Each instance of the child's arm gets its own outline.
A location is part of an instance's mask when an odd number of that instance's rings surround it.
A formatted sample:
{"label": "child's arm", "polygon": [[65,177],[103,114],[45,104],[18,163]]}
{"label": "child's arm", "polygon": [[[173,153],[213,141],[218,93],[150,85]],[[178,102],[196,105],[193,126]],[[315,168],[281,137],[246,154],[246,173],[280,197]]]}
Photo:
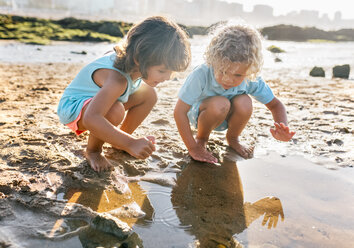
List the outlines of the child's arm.
{"label": "child's arm", "polygon": [[272,101],[267,104],[265,104],[266,106],[271,112],[273,116],[275,128],[271,128],[270,131],[273,137],[278,140],[283,141],[289,141],[294,136],[295,132],[290,132],[288,127],[286,110],[284,106],[280,100],[275,97]]}
{"label": "child's arm", "polygon": [[187,114],[191,106],[187,104],[182,101],[183,100],[178,99],[174,112],[174,116],[177,127],[181,137],[188,150],[191,157],[196,160],[204,162],[212,163],[216,163],[217,159],[203,147],[197,144],[194,138],[190,127],[188,118]]}
{"label": "child's arm", "polygon": [[119,147],[133,156],[137,158],[147,158],[155,149],[154,145],[146,138],[136,138],[129,134],[117,128],[108,121],[105,117],[110,109],[117,100],[118,97],[124,93],[127,85],[126,79],[119,73],[112,70],[108,74],[102,87],[98,93],[94,97],[83,114],[82,120],[84,125],[93,135],[102,140],[109,143],[115,147]]}

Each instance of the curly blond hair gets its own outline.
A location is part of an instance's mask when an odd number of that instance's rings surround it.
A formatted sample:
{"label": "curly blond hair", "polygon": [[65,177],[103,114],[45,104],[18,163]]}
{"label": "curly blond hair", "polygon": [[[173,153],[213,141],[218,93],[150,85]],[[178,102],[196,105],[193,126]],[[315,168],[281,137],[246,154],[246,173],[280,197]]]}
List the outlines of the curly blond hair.
{"label": "curly blond hair", "polygon": [[231,62],[237,62],[249,65],[247,76],[248,79],[255,79],[260,72],[263,65],[262,42],[262,35],[254,28],[245,24],[227,24],[217,27],[213,32],[212,39],[208,46],[204,55],[207,64],[215,69],[225,72],[229,66]]}

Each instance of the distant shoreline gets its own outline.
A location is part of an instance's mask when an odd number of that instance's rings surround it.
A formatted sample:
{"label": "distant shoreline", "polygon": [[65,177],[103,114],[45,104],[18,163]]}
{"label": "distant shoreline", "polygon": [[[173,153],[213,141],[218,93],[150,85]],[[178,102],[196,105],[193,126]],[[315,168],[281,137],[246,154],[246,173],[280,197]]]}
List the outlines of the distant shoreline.
{"label": "distant shoreline", "polygon": [[[0,40],[17,40],[23,43],[44,45],[49,44],[53,41],[100,42],[107,42],[116,43],[126,34],[133,24],[133,23],[113,21],[94,21],[69,17],[57,20],[23,16],[0,14]],[[259,30],[265,38],[269,40],[292,41],[318,41],[316,42],[331,41],[335,42],[342,41],[354,41],[354,29],[342,29],[335,31],[326,31],[313,27],[301,27],[285,24],[262,28]],[[195,35],[207,35],[211,27],[215,26],[215,24],[208,27],[202,26],[187,26],[179,24],[192,38]]]}

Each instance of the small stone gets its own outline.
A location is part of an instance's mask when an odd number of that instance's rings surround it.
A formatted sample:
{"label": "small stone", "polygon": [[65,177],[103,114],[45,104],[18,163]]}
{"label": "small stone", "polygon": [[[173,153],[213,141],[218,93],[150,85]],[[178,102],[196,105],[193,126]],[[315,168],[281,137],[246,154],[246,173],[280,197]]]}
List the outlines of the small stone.
{"label": "small stone", "polygon": [[87,55],[87,52],[83,50],[81,52],[73,51],[70,52],[73,54],[86,55]]}
{"label": "small stone", "polygon": [[335,160],[337,163],[343,162],[343,159],[339,157],[336,157]]}
{"label": "small stone", "polygon": [[272,45],[270,46],[266,49],[272,53],[283,53],[286,51],[274,45]]}
{"label": "small stone", "polygon": [[334,139],[333,142],[335,144],[339,146],[341,146],[345,143],[341,140],[339,139]]}
{"label": "small stone", "polygon": [[325,72],[323,68],[321,67],[315,67],[317,66],[313,67],[309,74],[310,76],[315,77],[325,77]]}
{"label": "small stone", "polygon": [[339,130],[341,133],[350,133],[349,129],[346,127],[344,127]]}

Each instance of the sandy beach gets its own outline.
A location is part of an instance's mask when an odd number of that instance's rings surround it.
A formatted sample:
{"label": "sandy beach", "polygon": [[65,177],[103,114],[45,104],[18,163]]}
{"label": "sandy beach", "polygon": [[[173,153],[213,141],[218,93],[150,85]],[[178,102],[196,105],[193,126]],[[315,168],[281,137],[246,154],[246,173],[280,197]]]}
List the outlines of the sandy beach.
{"label": "sandy beach", "polygon": [[[122,183],[127,182],[131,185],[140,181],[148,182],[171,188],[175,185],[175,180],[167,175],[179,173],[191,160],[177,130],[173,117],[173,109],[176,102],[178,91],[191,67],[185,73],[178,73],[175,78],[161,84],[157,89],[159,101],[149,116],[135,132],[136,136],[154,135],[156,139],[157,150],[148,160],[135,159],[126,153],[113,149],[107,144],[104,149],[106,155],[115,167],[115,171],[97,174],[88,165],[83,155],[88,135],[86,133],[78,137],[60,123],[56,114],[57,103],[64,89],[84,64],[80,63],[12,63],[0,62],[0,148],[0,222],[13,218],[17,219],[22,208],[47,212],[54,220],[62,218],[96,220],[102,216],[95,210],[76,203],[69,204],[61,198],[68,199],[67,190],[77,188],[110,190],[122,193],[135,190]],[[241,137],[243,143],[255,146],[255,161],[261,161],[262,156],[275,152],[291,164],[296,162],[294,155],[307,159],[322,167],[334,169],[354,167],[353,151],[354,147],[353,129],[354,117],[354,93],[353,80],[325,78],[295,78],[297,67],[290,73],[286,67],[275,70],[266,67],[262,75],[287,108],[289,124],[296,134],[290,143],[277,142],[271,136],[269,129],[272,124],[271,113],[261,104],[254,102],[254,109],[252,117]],[[213,132],[208,148],[222,161],[225,153],[232,153],[226,144],[224,132]],[[65,231],[60,232],[53,227],[50,231],[39,234],[38,230],[29,228],[25,231],[26,235],[45,239],[66,240]],[[127,243],[137,243],[127,222],[122,221],[119,236],[121,241],[129,237]],[[5,247],[8,243],[17,248],[15,236],[8,235],[5,229],[0,229],[0,247]],[[130,204],[125,210],[116,214],[117,219],[135,218],[139,215]],[[102,231],[112,233],[107,226],[93,221],[91,225]],[[234,162],[243,161],[238,155],[233,154]],[[138,198],[134,201],[144,204],[144,200]]]}

